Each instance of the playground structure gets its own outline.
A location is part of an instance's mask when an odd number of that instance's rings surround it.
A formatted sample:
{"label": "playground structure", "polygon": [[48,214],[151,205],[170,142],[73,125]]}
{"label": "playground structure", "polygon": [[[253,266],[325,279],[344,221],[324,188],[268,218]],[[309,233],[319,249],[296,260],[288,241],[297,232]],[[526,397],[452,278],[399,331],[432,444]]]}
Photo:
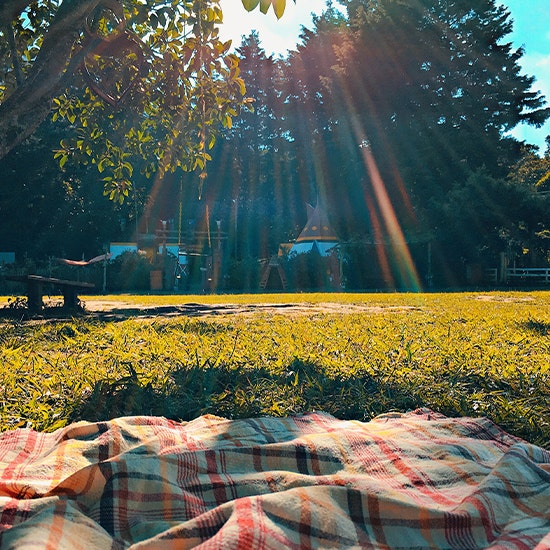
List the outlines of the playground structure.
{"label": "playground structure", "polygon": [[281,263],[279,255],[274,255],[267,259],[261,260],[262,268],[260,283],[260,290],[266,290],[271,276],[274,267],[280,280],[283,290],[287,290],[288,284],[285,271]]}
{"label": "playground structure", "polygon": [[[229,278],[230,251],[227,245],[230,233],[222,229],[224,220],[216,220],[211,224],[208,206],[206,206],[204,221],[198,228],[194,223],[182,224],[181,217],[178,223],[160,220],[154,233],[140,233],[135,243],[110,243],[110,252],[114,258],[126,251],[138,252],[147,258],[151,264],[150,289],[154,291],[186,291],[204,293],[225,289]],[[329,282],[323,285],[334,290],[341,289],[341,263],[339,253],[339,241],[329,223],[325,212],[318,204],[315,208],[307,204],[309,218],[295,242],[281,243],[277,254],[257,259],[256,267],[248,265],[251,289],[266,290],[289,290],[289,280],[294,280],[292,269],[312,256],[317,269],[321,271],[319,278]],[[233,261],[238,262],[237,258],[232,257]]]}
{"label": "playground structure", "polygon": [[[206,231],[194,230],[181,231],[169,228],[167,222],[161,222],[162,227],[156,230],[153,239],[149,238],[149,242],[154,245],[143,247],[154,268],[151,277],[151,290],[188,290],[192,281],[199,281],[197,290],[201,292],[210,292],[220,287],[222,280],[222,267],[225,254],[225,244],[228,238],[227,232],[221,232],[221,221],[216,219],[216,232],[211,231],[207,213],[207,227]],[[163,274],[160,279],[159,271]]]}

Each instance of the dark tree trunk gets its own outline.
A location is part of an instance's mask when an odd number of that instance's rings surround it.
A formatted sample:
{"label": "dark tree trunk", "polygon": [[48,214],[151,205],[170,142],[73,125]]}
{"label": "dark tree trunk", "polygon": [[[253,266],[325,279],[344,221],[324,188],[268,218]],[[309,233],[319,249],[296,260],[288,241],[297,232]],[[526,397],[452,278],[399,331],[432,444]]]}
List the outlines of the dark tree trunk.
{"label": "dark tree trunk", "polygon": [[[0,106],[0,159],[34,132],[50,113],[52,100],[59,91],[65,75],[70,73],[80,62],[76,59],[71,59],[75,42],[79,36],[87,16],[100,2],[100,0],[64,0],[46,34],[39,54],[32,68],[21,85]],[[29,0],[5,0],[0,9],[0,27],[10,26],[12,22],[30,2]]]}

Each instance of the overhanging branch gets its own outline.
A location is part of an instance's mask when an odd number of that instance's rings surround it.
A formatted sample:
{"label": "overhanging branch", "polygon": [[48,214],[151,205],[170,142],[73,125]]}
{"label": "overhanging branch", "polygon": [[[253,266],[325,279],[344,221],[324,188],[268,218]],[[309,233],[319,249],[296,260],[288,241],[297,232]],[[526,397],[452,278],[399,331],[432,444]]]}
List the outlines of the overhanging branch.
{"label": "overhanging branch", "polygon": [[[61,82],[69,64],[74,44],[84,26],[86,19],[92,10],[99,4],[101,0],[64,0],[57,12],[44,38],[43,45],[31,70],[20,86],[0,106],[0,159],[31,134],[50,113],[52,100],[59,91]],[[9,14],[13,16],[13,11],[26,6],[30,2],[19,0],[9,0],[0,12],[0,21]],[[11,18],[19,16],[20,10]]]}

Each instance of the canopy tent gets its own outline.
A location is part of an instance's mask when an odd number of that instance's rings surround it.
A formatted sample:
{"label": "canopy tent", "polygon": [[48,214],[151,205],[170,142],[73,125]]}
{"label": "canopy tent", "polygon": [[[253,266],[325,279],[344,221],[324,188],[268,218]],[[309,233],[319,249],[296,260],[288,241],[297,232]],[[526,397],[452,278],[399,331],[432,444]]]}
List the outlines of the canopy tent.
{"label": "canopy tent", "polygon": [[328,222],[328,218],[323,208],[317,203],[316,208],[307,203],[308,219],[302,231],[291,248],[289,254],[302,254],[314,251],[323,257],[330,256],[339,243],[338,238]]}

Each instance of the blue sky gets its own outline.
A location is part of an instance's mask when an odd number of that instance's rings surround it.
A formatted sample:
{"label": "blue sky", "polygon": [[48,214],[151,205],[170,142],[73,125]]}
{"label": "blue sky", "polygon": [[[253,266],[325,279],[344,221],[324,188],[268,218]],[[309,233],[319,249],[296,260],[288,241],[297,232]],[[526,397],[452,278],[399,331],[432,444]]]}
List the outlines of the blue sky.
{"label": "blue sky", "polygon": [[[252,29],[258,30],[262,44],[267,53],[283,54],[297,43],[302,26],[311,26],[311,12],[320,13],[324,8],[326,0],[297,0],[295,5],[292,0],[287,0],[287,9],[279,22],[271,10],[265,16],[257,10],[248,14],[242,6],[240,0],[220,0],[224,13],[224,23],[220,32],[223,39],[232,38],[236,47],[240,44],[242,35],[248,35]],[[536,77],[534,89],[539,90],[550,100],[550,15],[550,0],[499,0],[510,10],[514,24],[514,30],[510,37],[515,47],[524,46],[525,50],[521,63],[525,73]],[[543,128],[537,129],[526,126],[516,128],[513,133],[518,138],[540,146],[541,152],[545,150],[545,137],[550,134],[550,121]]]}

